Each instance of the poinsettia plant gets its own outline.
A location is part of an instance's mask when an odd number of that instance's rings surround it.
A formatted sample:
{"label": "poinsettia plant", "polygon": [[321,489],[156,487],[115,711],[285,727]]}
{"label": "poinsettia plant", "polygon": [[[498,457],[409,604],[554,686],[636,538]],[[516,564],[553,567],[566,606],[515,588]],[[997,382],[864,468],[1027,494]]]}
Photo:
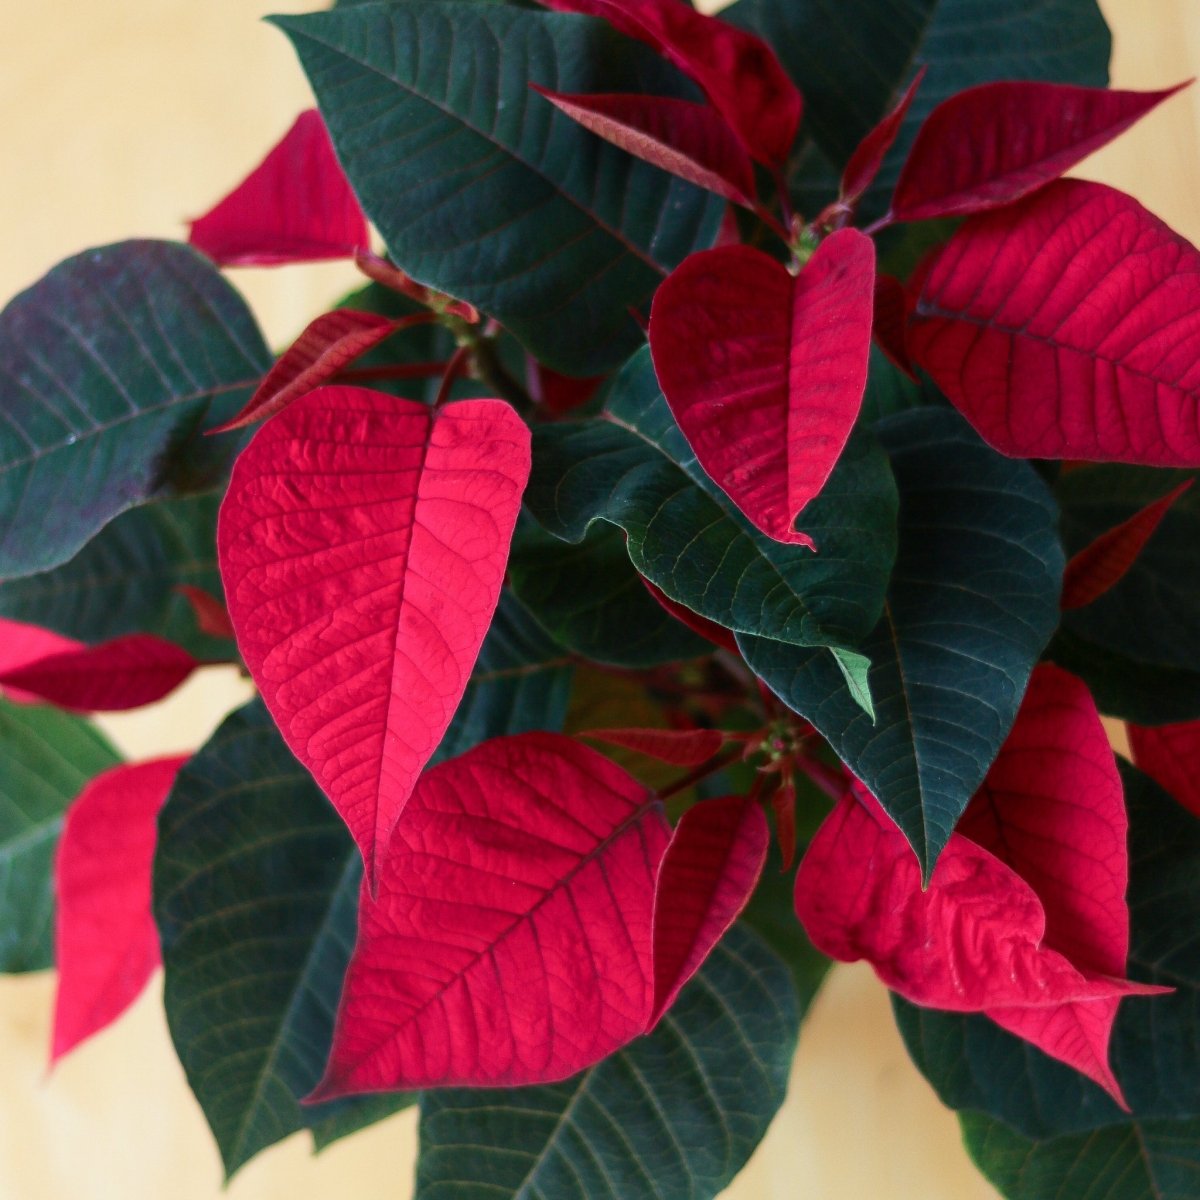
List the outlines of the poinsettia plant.
{"label": "poinsettia plant", "polygon": [[[181,243],[131,241],[69,257],[0,314],[0,761],[0,968],[59,968],[52,1061],[115,1020],[162,962],[171,1036],[230,1173],[283,1135],[307,1127],[319,1147],[413,1102],[422,1107],[417,1196],[712,1197],[736,1175],[780,1107],[801,1021],[831,960],[867,960],[890,989],[912,1057],[961,1118],[969,1152],[1008,1197],[1200,1194],[1200,667],[1200,489],[1200,253],[1126,194],[1064,174],[1174,93],[1107,90],[1108,33],[1092,0],[927,0],[907,5],[740,0],[716,18],[677,0],[370,0],[275,22],[294,44],[318,102]],[[259,692],[192,755],[121,764],[85,715],[152,703],[208,664],[240,663]],[[364,282],[273,355],[222,268],[352,259]],[[1099,713],[1128,722],[1134,764],[1116,759]]]}

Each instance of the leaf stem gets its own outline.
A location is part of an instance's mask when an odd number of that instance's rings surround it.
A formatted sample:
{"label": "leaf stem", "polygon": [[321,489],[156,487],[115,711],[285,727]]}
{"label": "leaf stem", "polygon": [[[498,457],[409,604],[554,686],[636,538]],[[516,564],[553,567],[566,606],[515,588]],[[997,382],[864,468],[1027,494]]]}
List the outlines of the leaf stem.
{"label": "leaf stem", "polygon": [[743,749],[739,746],[711,760],[708,763],[696,768],[671,784],[659,790],[657,794],[660,800],[665,800],[688,789],[697,783],[740,760],[743,756]]}
{"label": "leaf stem", "polygon": [[442,375],[449,364],[445,361],[422,361],[414,363],[375,367],[349,368],[338,373],[337,377],[338,381],[353,381],[388,380],[418,378],[434,378]]}

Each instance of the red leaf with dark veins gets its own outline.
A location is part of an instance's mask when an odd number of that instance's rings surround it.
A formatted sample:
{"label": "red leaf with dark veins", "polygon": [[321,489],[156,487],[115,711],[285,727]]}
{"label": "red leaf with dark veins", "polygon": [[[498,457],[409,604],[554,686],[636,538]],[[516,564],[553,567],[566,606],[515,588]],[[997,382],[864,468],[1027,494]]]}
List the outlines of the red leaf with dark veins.
{"label": "red leaf with dark veins", "polygon": [[360,388],[328,386],[291,404],[260,429],[236,462],[218,524],[218,553],[227,601],[243,658],[291,750],[312,773],[342,816],[364,855],[369,879],[375,878],[392,828],[458,705],[498,601],[514,527],[530,466],[529,430],[509,405],[497,399],[466,400],[434,410],[423,404]]}
{"label": "red leaf with dark veins", "polygon": [[0,687],[11,688],[63,708],[87,712],[123,711],[152,703],[174,691],[200,664],[187,651],[154,635],[126,635],[100,644],[61,651],[15,667],[0,670]]}
{"label": "red leaf with dark veins", "polygon": [[273,265],[349,257],[370,243],[366,219],[337,159],[325,125],[315,108],[302,112],[287,133],[253,172],[215,207],[191,223],[188,242],[222,266]]}
{"label": "red leaf with dark veins", "polygon": [[[46,657],[64,652],[84,649],[84,643],[63,636],[35,625],[0,617],[0,676]],[[0,695],[11,701],[21,703],[38,703],[40,698],[31,693],[0,685]]]}
{"label": "red leaf with dark veins", "polygon": [[860,408],[866,381],[873,306],[874,250],[871,240],[856,230],[843,229],[826,238],[797,276],[761,251],[743,246],[707,250],[690,256],[658,289],[652,307],[649,337],[656,372],[669,406],[702,467],[759,530],[781,542],[813,546],[812,539],[794,529],[796,516],[820,491],[840,455]]}
{"label": "red leaf with dark veins", "polygon": [[719,730],[706,728],[682,730],[670,730],[646,728],[608,728],[581,731],[580,736],[620,746],[676,766],[698,766],[712,758],[721,748],[726,736]]}
{"label": "red leaf with dark veins", "polygon": [[229,431],[269,417],[300,396],[328,382],[347,365],[402,327],[397,321],[377,314],[346,309],[338,309],[321,315],[310,323],[291,346],[281,355],[242,410],[228,422],[210,431],[215,434]]}
{"label": "red leaf with dark veins", "polygon": [[938,104],[922,124],[899,177],[890,212],[895,219],[909,221],[976,213],[1011,203],[1049,183],[1128,128],[1187,83],[1157,92],[1136,92],[1025,81],[1001,81],[966,89]]}
{"label": "red leaf with dark veins", "polygon": [[654,584],[644,577],[640,577],[642,584],[663,609],[693,631],[719,648],[728,650],[740,658],[740,653],[733,632],[706,618],[667,596]]}
{"label": "red leaf with dark veins", "polygon": [[1163,497],[1147,505],[1125,521],[1101,534],[1091,543],[1072,557],[1064,571],[1061,606],[1064,611],[1086,606],[1110,590],[1129,570],[1175,500],[1192,486],[1193,480],[1187,480]]}
{"label": "red leaf with dark veins", "polygon": [[1183,466],[1200,466],[1200,253],[1130,197],[1099,184],[1063,179],[1012,207],[970,218],[929,264],[914,305],[908,343],[913,357],[992,446],[1008,455]]}
{"label": "red leaf with dark veins", "polygon": [[760,804],[746,797],[731,796],[700,801],[683,815],[673,833],[660,866],[655,893],[653,929],[654,957],[654,1002],[648,1026],[656,1024],[748,902],[761,875],[769,846],[770,830]]}
{"label": "red leaf with dark veins", "polygon": [[753,209],[755,187],[752,163],[740,141],[714,108],[684,100],[650,95],[557,93],[530,83],[531,88],[585,128],[631,154],[685,180],[743,206]]}
{"label": "red leaf with dark veins", "polygon": [[328,1068],[310,1102],[361,1091],[439,1086],[512,1086],[561,1080],[599,1061],[644,1031],[653,996],[652,923],[654,883],[670,832],[655,795],[603,756],[562,735],[532,733],[492,740],[427,772],[420,780],[380,865],[378,900],[362,895],[357,945],[347,973]]}
{"label": "red leaf with dark veins", "polygon": [[916,376],[907,345],[908,298],[904,286],[895,277],[884,274],[876,275],[873,303],[873,337],[890,361],[912,378]]}
{"label": "red leaf with dark veins", "polygon": [[1150,727],[1128,724],[1128,732],[1135,764],[1153,778],[1176,800],[1195,815],[1200,817],[1200,720]]}
{"label": "red leaf with dark veins", "polygon": [[863,138],[844,168],[841,185],[841,199],[846,204],[853,207],[871,185],[880,170],[885,156],[893,144],[927,70],[922,66],[894,108]]}
{"label": "red leaf with dark veins", "polygon": [[784,164],[795,140],[803,106],[802,97],[769,45],[758,37],[696,10],[678,0],[541,0],[549,7],[558,11],[581,13],[607,19],[618,31],[647,43],[694,80],[740,139],[753,158],[770,167]]}
{"label": "red leaf with dark veins", "polygon": [[55,859],[55,958],[58,972],[51,1057],[52,1063],[117,1018],[135,1000],[160,960],[158,932],[151,913],[151,871],[157,831],[156,818],[186,756],[113,767],[89,782],[67,812]]}

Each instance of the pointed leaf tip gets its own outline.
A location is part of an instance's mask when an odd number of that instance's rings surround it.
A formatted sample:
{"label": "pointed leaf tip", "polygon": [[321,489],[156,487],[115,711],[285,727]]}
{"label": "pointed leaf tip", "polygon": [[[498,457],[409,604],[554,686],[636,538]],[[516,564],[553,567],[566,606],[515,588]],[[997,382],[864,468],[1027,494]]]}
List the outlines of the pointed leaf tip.
{"label": "pointed leaf tip", "polygon": [[761,251],[738,245],[693,254],[659,288],[652,307],[649,337],[656,373],[671,410],[703,468],[757,528],[778,541],[816,548],[810,536],[794,529],[796,517],[821,489],[841,454],[861,405],[866,382],[873,307],[874,249],[869,237],[848,228],[828,236],[797,277]]}
{"label": "pointed leaf tip", "polygon": [[261,428],[237,461],[219,519],[218,554],[229,610],[244,659],[288,745],[316,779],[346,821],[366,860],[369,879],[376,879],[389,834],[459,703],[497,604],[514,527],[530,466],[530,432],[511,407],[497,399],[464,400],[434,411],[425,405],[360,388],[327,386],[292,403]]}

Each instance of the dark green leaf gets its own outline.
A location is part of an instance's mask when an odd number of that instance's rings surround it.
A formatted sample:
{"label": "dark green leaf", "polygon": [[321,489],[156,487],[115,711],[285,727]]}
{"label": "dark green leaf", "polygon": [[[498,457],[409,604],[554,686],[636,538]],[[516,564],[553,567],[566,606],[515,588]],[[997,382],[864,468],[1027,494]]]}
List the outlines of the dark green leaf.
{"label": "dark green leaf", "polygon": [[870,349],[868,382],[863,400],[860,420],[869,425],[883,418],[927,403],[921,384],[911,379],[892,363],[873,342]]}
{"label": "dark green leaf", "polygon": [[783,1100],[799,1022],[791,981],[782,963],[751,932],[736,926],[715,950],[653,1033],[562,1084],[519,1089],[430,1091],[423,1096],[416,1200],[630,1200],[708,1200],[725,1187],[749,1157]]}
{"label": "dark green leaf", "polygon": [[722,207],[715,198],[640,161],[584,130],[529,88],[530,81],[557,91],[679,93],[683,79],[646,47],[633,43],[599,20],[488,3],[426,3],[422,0],[397,0],[301,17],[273,18],[291,38],[311,82],[348,175],[398,265],[420,281],[470,301],[499,320],[548,365],[582,375],[602,373],[628,356],[643,336],[628,308],[646,311],[656,284],[692,250],[712,242]]}
{"label": "dark green leaf", "polygon": [[552,536],[530,521],[517,532],[509,562],[509,580],[515,595],[545,629],[563,646],[594,661],[638,669],[712,653],[713,646],[669,615],[648,592],[625,550],[625,536],[618,528],[605,524],[594,526],[579,544],[570,544]]}
{"label": "dark green leaf", "polygon": [[24,972],[53,966],[52,917],[53,913],[52,860],[66,809],[89,779],[119,762],[119,757],[102,735],[87,720],[49,708],[19,705],[0,699],[0,972]]}
{"label": "dark green leaf", "polygon": [[90,251],[65,261],[7,306],[0,319],[0,579],[42,571],[62,563],[114,517],[145,500],[177,491],[213,488],[239,444],[236,439],[204,439],[200,429],[234,415],[271,361],[246,304],[208,261],[187,247],[165,242],[131,241]]}
{"label": "dark green leaf", "polygon": [[[408,1097],[363,1097],[303,1108],[298,1101],[316,1084],[325,1066],[344,971],[354,942],[361,861],[339,817],[286,747],[260,701],[232,715],[181,773],[161,819],[153,889],[166,973],[165,1003],[173,1041],[231,1174],[260,1150],[298,1129],[312,1127],[319,1147],[410,1102]],[[565,713],[572,672],[555,660],[559,650],[506,596],[501,604],[462,703],[433,761],[452,756],[489,737],[532,728],[557,728]]]}
{"label": "dark green leaf", "polygon": [[908,838],[928,874],[963,809],[981,782],[1012,725],[1032,669],[1056,625],[1063,556],[1056,534],[1056,508],[1048,490],[1028,464],[993,452],[950,410],[927,408],[896,414],[875,427],[890,457],[900,493],[900,547],[883,618],[860,648],[872,663],[869,680],[876,711],[875,723],[858,707],[829,656],[742,634],[737,637],[750,666],[783,700],[817,727],[852,771],[867,784]]}
{"label": "dark green leaf", "polygon": [[231,658],[235,652],[231,642],[202,635],[188,600],[173,589],[182,584],[199,587],[218,599],[223,595],[216,559],[215,530],[220,497],[216,492],[147,503],[116,518],[66,563],[49,571],[10,580],[0,587],[0,616],[36,624],[92,645],[134,631],[155,634],[186,648],[198,658]]}
{"label": "dark green leaf", "polygon": [[674,422],[656,381],[648,350],[639,351],[615,381],[604,418],[535,427],[533,471],[525,500],[530,511],[556,537],[579,543],[594,520],[620,525],[628,535],[627,551],[636,568],[672,598],[727,628],[770,636],[799,645],[852,647],[876,622],[895,551],[895,490],[886,459],[870,434],[853,437],[821,495],[804,510],[799,524],[816,539],[818,553],[776,542],[755,530],[702,471]]}
{"label": "dark green leaf", "polygon": [[770,42],[806,98],[805,129],[838,167],[845,163],[863,136],[891,109],[922,64],[929,70],[862,211],[874,215],[883,211],[918,127],[936,104],[968,86],[1001,79],[1031,79],[1096,86],[1107,84],[1111,38],[1094,0],[909,0],[741,0],[724,14],[732,23],[759,33]]}

